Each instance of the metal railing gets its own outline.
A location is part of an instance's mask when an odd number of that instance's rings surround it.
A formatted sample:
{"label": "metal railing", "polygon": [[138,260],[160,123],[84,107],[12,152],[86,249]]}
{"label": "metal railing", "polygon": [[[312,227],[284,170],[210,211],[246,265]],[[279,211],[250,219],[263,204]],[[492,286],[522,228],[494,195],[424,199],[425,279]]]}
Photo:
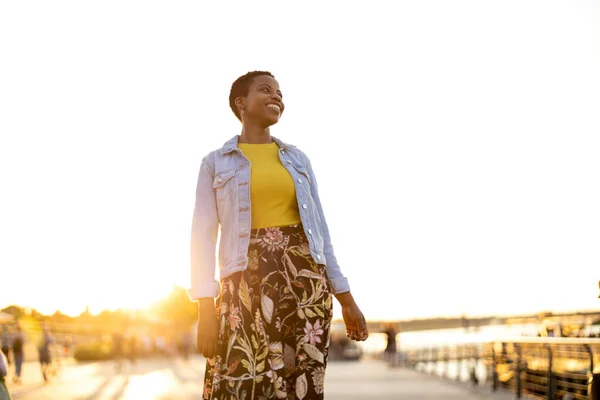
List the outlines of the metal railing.
{"label": "metal railing", "polygon": [[600,400],[600,339],[558,338],[520,338],[512,340],[493,341],[477,343],[466,343],[450,346],[419,348],[398,353],[391,362],[459,381],[468,381],[477,386],[487,385],[492,391],[507,390],[515,394],[515,398],[558,400]]}

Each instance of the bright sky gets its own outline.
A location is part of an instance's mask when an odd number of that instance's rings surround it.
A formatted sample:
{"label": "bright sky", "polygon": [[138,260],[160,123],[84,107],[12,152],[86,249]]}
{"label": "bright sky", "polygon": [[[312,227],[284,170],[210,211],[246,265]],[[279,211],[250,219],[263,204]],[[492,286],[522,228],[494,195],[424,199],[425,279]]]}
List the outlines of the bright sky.
{"label": "bright sky", "polygon": [[0,12],[0,308],[9,304],[27,305],[48,313],[58,310],[78,315],[88,303],[91,309],[143,306],[170,290],[171,284],[189,285],[189,236],[196,180],[201,158],[241,130],[227,103],[231,82],[251,69],[272,70],[283,91],[287,109],[272,134],[303,149],[313,162],[338,259],[367,318],[402,318],[599,309],[600,258],[600,1],[506,1],[304,2],[296,8],[280,2],[119,1],[1,2]]}

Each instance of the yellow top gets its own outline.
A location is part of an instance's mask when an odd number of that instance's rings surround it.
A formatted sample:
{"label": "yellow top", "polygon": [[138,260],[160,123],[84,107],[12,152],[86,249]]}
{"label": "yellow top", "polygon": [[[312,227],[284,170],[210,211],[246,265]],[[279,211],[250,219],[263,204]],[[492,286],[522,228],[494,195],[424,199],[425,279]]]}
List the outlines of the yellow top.
{"label": "yellow top", "polygon": [[239,148],[249,160],[251,164],[250,194],[251,198],[251,229],[292,225],[301,222],[297,202],[295,188],[292,176],[282,164],[278,154],[279,146],[273,142],[268,144],[256,144],[238,143]]}

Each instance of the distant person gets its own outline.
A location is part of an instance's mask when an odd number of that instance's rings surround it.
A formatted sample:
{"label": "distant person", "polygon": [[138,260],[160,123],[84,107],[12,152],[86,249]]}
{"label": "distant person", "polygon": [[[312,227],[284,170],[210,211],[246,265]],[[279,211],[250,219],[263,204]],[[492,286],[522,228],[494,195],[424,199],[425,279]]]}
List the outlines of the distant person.
{"label": "distant person", "polygon": [[[192,227],[191,298],[198,301],[199,314],[197,339],[198,349],[207,359],[204,399],[241,398],[241,393],[254,393],[255,397],[276,398],[297,397],[305,399],[322,399],[334,294],[341,305],[348,337],[353,340],[367,340],[368,332],[364,316],[352,296],[348,282],[337,263],[320,199],[316,178],[308,157],[299,149],[271,136],[270,127],[278,122],[285,108],[279,84],[270,72],[254,71],[239,77],[231,86],[229,104],[235,116],[242,124],[241,132],[202,159],[198,178]],[[219,264],[221,283],[215,281],[215,249],[220,228]]]}
{"label": "distant person", "polygon": [[181,341],[180,352],[182,356],[182,357],[186,362],[189,358],[189,355],[193,345],[192,338],[191,334],[189,332],[185,332],[182,334]]}
{"label": "distant person", "polygon": [[165,340],[163,336],[157,336],[155,339],[155,347],[156,351],[160,356],[164,356],[166,355],[165,348]]}
{"label": "distant person", "polygon": [[119,373],[121,372],[123,367],[124,347],[124,336],[119,332],[114,332],[111,337],[111,341],[112,347],[113,358],[115,362],[115,370]]}
{"label": "distant person", "polygon": [[128,357],[129,361],[133,364],[135,364],[137,360],[137,354],[139,345],[139,341],[137,335],[133,334],[129,336],[128,345]]}
{"label": "distant person", "polygon": [[46,328],[44,328],[42,334],[42,338],[38,349],[40,366],[43,379],[47,382],[48,380],[48,369],[51,363],[51,344],[54,342]]}
{"label": "distant person", "polygon": [[66,357],[64,358],[69,357],[72,345],[73,345],[73,341],[71,336],[67,336],[64,340],[63,345],[63,356]]}
{"label": "distant person", "polygon": [[5,356],[7,360],[7,364],[10,366],[11,362],[10,359],[11,337],[7,326],[3,325],[2,327],[1,338],[1,351]]}
{"label": "distant person", "polygon": [[397,333],[395,328],[393,324],[387,324],[384,332],[387,340],[386,345],[384,352],[385,354],[385,358],[388,360],[392,359],[393,355],[397,353],[397,346],[396,341]]}
{"label": "distant person", "polygon": [[147,335],[143,335],[141,339],[141,343],[143,348],[143,354],[144,356],[148,356],[152,351],[152,342],[151,338]]}
{"label": "distant person", "polygon": [[24,333],[19,325],[17,323],[16,332],[13,337],[12,344],[12,348],[13,360],[15,364],[15,376],[13,377],[13,381],[18,384],[21,383],[21,377],[22,367],[24,359],[24,351],[25,337]]}

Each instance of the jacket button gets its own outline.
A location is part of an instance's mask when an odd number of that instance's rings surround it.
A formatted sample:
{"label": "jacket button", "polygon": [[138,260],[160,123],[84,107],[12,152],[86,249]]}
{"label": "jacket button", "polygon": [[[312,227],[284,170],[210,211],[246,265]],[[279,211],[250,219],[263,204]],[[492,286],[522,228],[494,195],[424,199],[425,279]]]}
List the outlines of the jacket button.
{"label": "jacket button", "polygon": [[299,184],[303,183],[303,180],[301,178],[298,178],[298,183],[301,183]]}
{"label": "jacket button", "polygon": [[291,160],[287,159],[289,160],[286,160],[287,165],[288,164],[291,164]]}
{"label": "jacket button", "polygon": [[317,260],[321,260],[321,256],[319,255],[316,256]]}
{"label": "jacket button", "polygon": [[223,180],[220,176],[217,180],[218,183],[222,183],[223,181]]}
{"label": "jacket button", "polygon": [[305,209],[307,209],[307,205],[306,204],[302,204],[302,208]]}
{"label": "jacket button", "polygon": [[312,235],[312,230],[310,229],[308,229],[308,234],[311,235]]}

